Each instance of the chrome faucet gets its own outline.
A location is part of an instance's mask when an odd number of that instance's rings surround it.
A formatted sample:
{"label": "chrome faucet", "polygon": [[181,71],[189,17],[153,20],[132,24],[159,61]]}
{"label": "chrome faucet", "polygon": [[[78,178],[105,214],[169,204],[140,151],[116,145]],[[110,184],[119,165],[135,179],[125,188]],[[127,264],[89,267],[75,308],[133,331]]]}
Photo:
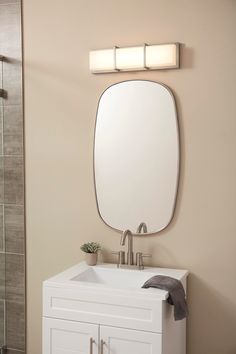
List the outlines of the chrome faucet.
{"label": "chrome faucet", "polygon": [[[127,256],[127,260],[125,263],[125,254],[123,250],[116,252],[112,252],[112,254],[116,254],[118,257],[117,267],[120,268],[127,268],[143,270],[144,269],[143,258],[146,257],[150,257],[152,256],[148,254],[144,254],[141,252],[137,252],[136,255],[136,259],[134,262],[133,243],[133,235],[131,231],[127,229],[122,233],[120,241],[120,245],[124,247],[126,240],[127,237],[128,239],[128,247]],[[137,233],[141,233],[143,228],[143,233],[147,233],[147,227],[145,223],[141,223],[138,228]]]}
{"label": "chrome faucet", "polygon": [[126,237],[128,237],[128,244],[127,261],[127,265],[132,265],[134,264],[133,259],[133,235],[131,231],[129,230],[125,230],[122,235],[121,238],[120,243],[123,247],[125,245]]}

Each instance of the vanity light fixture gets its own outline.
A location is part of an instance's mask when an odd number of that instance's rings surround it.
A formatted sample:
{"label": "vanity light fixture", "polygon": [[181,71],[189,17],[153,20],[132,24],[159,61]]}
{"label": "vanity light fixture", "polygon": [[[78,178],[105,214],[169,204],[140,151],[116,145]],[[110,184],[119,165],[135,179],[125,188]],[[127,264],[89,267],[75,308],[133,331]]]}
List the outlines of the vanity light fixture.
{"label": "vanity light fixture", "polygon": [[149,45],[145,44],[141,46],[119,48],[118,46],[111,49],[96,50],[90,51],[90,69],[92,73],[120,72],[125,71],[157,70],[160,69],[170,69],[179,68],[179,43],[166,43],[168,44]]}

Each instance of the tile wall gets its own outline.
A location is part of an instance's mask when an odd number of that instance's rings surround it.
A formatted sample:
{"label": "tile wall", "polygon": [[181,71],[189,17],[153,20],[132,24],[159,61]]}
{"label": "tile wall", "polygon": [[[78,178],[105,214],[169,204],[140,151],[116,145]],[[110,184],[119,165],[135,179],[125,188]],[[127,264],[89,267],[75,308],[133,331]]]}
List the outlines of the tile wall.
{"label": "tile wall", "polygon": [[22,90],[22,62],[21,39],[21,5],[20,1],[14,0],[0,0],[0,55],[6,57],[2,63],[0,60],[0,88],[4,89],[4,98],[0,98],[0,345],[4,342],[7,344],[8,354],[25,354],[25,242],[24,219],[24,164],[23,131]]}

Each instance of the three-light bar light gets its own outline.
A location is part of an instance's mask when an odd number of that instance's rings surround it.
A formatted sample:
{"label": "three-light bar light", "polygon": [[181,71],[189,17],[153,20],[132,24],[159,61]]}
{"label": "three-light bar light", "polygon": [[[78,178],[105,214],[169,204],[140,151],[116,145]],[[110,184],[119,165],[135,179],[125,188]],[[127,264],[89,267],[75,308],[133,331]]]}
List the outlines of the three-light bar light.
{"label": "three-light bar light", "polygon": [[167,44],[150,45],[144,44],[143,46],[127,47],[122,48],[116,47],[110,49],[94,50],[90,52],[90,69],[92,73],[106,73],[111,72],[132,71],[147,70],[170,69],[179,68],[179,43],[169,43]]}

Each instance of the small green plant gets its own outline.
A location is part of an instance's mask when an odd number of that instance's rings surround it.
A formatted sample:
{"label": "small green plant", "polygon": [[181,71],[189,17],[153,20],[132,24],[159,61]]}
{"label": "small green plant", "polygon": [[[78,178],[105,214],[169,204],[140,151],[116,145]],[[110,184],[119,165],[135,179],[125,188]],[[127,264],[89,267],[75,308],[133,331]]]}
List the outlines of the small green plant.
{"label": "small green plant", "polygon": [[100,249],[101,251],[101,245],[99,243],[93,242],[89,242],[84,244],[79,248],[84,252],[87,253],[97,253]]}

